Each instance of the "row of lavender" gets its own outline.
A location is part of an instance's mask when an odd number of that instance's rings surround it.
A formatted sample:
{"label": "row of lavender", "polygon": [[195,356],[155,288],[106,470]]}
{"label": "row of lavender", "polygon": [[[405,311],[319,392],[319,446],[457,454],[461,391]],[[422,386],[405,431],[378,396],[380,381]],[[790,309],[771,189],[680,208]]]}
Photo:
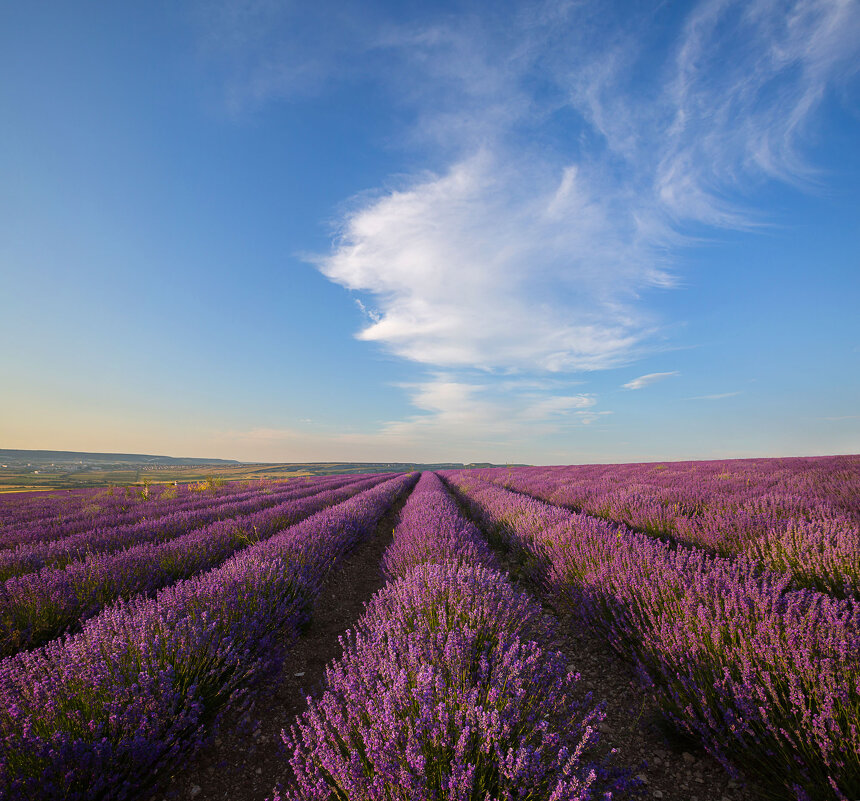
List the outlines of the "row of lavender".
{"label": "row of lavender", "polygon": [[75,515],[53,515],[48,518],[31,518],[22,513],[15,523],[0,529],[0,548],[15,548],[23,545],[55,541],[99,529],[110,528],[158,519],[168,514],[195,510],[283,491],[285,487],[294,488],[311,486],[318,478],[274,482],[237,482],[208,490],[196,490],[185,487],[166,487],[130,501],[120,496],[108,496],[108,502],[90,504]]}
{"label": "row of lavender", "polygon": [[7,580],[0,587],[0,658],[40,645],[81,624],[111,602],[154,590],[218,565],[233,553],[253,542],[265,540],[282,529],[320,510],[378,483],[389,476],[379,476],[320,481],[316,486],[287,493],[266,496],[230,506],[231,519],[221,520],[195,530],[183,514],[171,530],[172,538],[165,541],[146,542],[147,536],[163,530],[139,531],[141,524],[131,527],[132,533],[141,543],[123,533],[127,548],[118,552],[96,553],[58,568],[47,567],[39,571]]}
{"label": "row of lavender", "polygon": [[539,605],[514,588],[500,571],[480,532],[460,515],[458,507],[434,473],[425,473],[407,502],[383,563],[389,583],[372,598],[357,626],[342,639],[343,656],[327,667],[325,688],[284,738],[295,780],[275,800],[308,801],[336,798],[346,801],[440,801],[469,798],[564,801],[617,798],[635,787],[627,774],[608,767],[607,754],[599,756],[597,727],[605,715],[588,694],[582,694],[562,655],[541,645],[552,633]]}
{"label": "row of lavender", "polygon": [[137,797],[145,788],[165,778],[179,759],[204,744],[226,709],[242,708],[252,689],[279,667],[286,649],[307,618],[324,577],[357,542],[371,534],[382,515],[416,478],[398,475],[239,552],[217,568],[160,591],[153,599],[139,597],[111,608],[87,622],[79,634],[0,661],[0,797],[12,799],[120,799]]}
{"label": "row of lavender", "polygon": [[68,509],[80,507],[89,500],[106,493],[114,487],[94,489],[85,488],[51,491],[30,491],[6,492],[0,495],[0,527],[6,524],[13,519],[17,519],[25,508],[29,517],[34,519],[43,515],[53,507],[57,507],[61,504]]}
{"label": "row of lavender", "polygon": [[[22,522],[44,521],[76,515],[104,504],[115,504],[124,501],[126,505],[142,497],[143,488],[135,486],[121,487],[110,486],[106,488],[86,488],[51,491],[23,491],[0,494],[0,529]],[[161,488],[150,487],[149,492],[157,493]],[[175,488],[178,493],[191,488],[187,487]]]}
{"label": "row of lavender", "polygon": [[95,527],[56,539],[29,542],[0,551],[0,580],[33,572],[47,566],[59,567],[90,555],[107,553],[145,542],[163,542],[213,522],[239,517],[277,504],[285,500],[315,493],[324,489],[337,487],[356,480],[355,476],[335,476],[301,483],[284,482],[262,490],[244,492],[227,498],[209,499],[206,503],[189,508],[163,508],[160,514],[132,523],[122,524],[108,518],[97,518]]}
{"label": "row of lavender", "polygon": [[860,499],[857,494],[860,468],[860,456],[850,456],[777,458],[682,462],[563,466],[552,468],[529,468],[536,471],[548,469],[565,471],[569,478],[569,489],[588,492],[593,488],[608,488],[628,489],[640,486],[653,491],[666,491],[667,501],[680,502],[690,514],[702,513],[715,504],[737,506],[775,496],[781,509],[792,514],[805,511],[813,515],[843,514],[860,523]]}
{"label": "row of lavender", "polygon": [[595,627],[620,655],[631,661],[669,720],[699,741],[733,773],[739,767],[784,798],[845,800],[860,798],[860,604],[809,590],[792,590],[787,575],[765,572],[747,560],[716,557],[696,548],[678,548],[627,528],[541,502],[462,473],[443,474],[497,541],[521,556],[554,602]]}
{"label": "row of lavender", "polygon": [[484,479],[549,502],[620,523],[651,535],[703,548],[722,556],[741,554],[768,569],[791,574],[796,586],[826,591],[841,597],[860,595],[860,517],[857,506],[860,495],[860,457],[830,457],[804,460],[768,460],[656,465],[585,466],[479,471]]}
{"label": "row of lavender", "polygon": [[112,519],[115,524],[132,522],[147,517],[156,517],[165,505],[171,509],[209,503],[214,499],[227,499],[236,495],[263,491],[275,485],[275,482],[229,482],[221,486],[194,484],[178,485],[113,487],[62,492],[41,493],[33,492],[0,495],[0,547],[9,547],[18,543],[58,537],[91,528],[99,518]]}

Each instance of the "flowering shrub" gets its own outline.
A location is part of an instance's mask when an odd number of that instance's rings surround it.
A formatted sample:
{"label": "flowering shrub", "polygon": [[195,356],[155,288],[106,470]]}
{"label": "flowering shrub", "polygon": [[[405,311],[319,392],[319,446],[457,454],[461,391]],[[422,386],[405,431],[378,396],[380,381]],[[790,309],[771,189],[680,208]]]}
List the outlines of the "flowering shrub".
{"label": "flowering shrub", "polygon": [[[550,632],[539,605],[512,586],[501,573],[480,564],[493,561],[435,476],[425,474],[404,508],[385,562],[388,572],[398,572],[411,562],[417,564],[374,596],[357,626],[342,639],[343,656],[326,669],[326,687],[284,737],[296,782],[274,800],[443,801],[458,799],[561,801],[613,798],[634,792],[638,784],[597,755],[597,727],[604,717],[603,709],[577,688],[578,676],[568,673],[563,654],[546,650],[534,639],[545,639]],[[468,563],[473,554],[479,564]]]}
{"label": "flowering shrub", "polygon": [[239,515],[233,519],[221,520],[166,541],[145,542],[147,535],[167,537],[168,533],[181,531],[183,519],[172,516],[170,528],[162,522],[151,529],[140,531],[142,525],[132,527],[144,542],[115,553],[96,553],[58,569],[45,568],[38,572],[10,579],[0,586],[0,657],[46,642],[93,615],[115,600],[154,590],[216,566],[233,553],[254,541],[262,540],[314,513],[380,482],[378,476],[360,481],[353,480],[321,487],[314,494],[307,490],[265,497],[217,508],[213,514]]}
{"label": "flowering shrub", "polygon": [[[103,491],[86,490],[90,497],[71,494],[43,499],[41,504],[16,497],[11,503],[0,496],[0,548],[7,549],[30,545],[48,544],[77,535],[79,539],[87,539],[104,530],[148,521],[152,522],[166,515],[215,508],[219,505],[257,498],[262,494],[263,486],[252,492],[235,481],[212,495],[202,496],[186,487],[166,487],[151,491],[150,498],[145,500],[137,496],[131,500],[123,494],[112,495]],[[267,487],[279,493],[296,489],[285,482],[270,482]],[[2,512],[6,512],[6,520],[2,521]]]}
{"label": "flowering shrub", "polygon": [[558,505],[621,524],[651,536],[701,548],[716,555],[731,556],[744,553],[767,569],[786,571],[796,587],[826,591],[839,597],[860,596],[860,463],[857,456],[744,460],[717,462],[681,462],[668,465],[636,464],[470,470],[467,475]]}
{"label": "flowering shrub", "polygon": [[791,576],[763,571],[759,564],[745,557],[719,558],[699,549],[675,547],[619,525],[582,514],[572,513],[459,473],[446,474],[489,529],[512,547],[535,555],[543,567],[542,584],[558,603],[599,630],[619,653],[631,661],[669,719],[697,739],[733,773],[741,766],[776,793],[800,800],[860,798],[860,604],[854,600],[839,600],[826,593],[793,589]]}
{"label": "flowering shrub", "polygon": [[394,542],[386,551],[383,558],[383,571],[388,578],[402,577],[414,566],[429,562],[452,561],[477,565],[498,566],[481,533],[475,525],[463,518],[456,503],[433,472],[424,472],[421,477],[407,504],[402,510]]}
{"label": "flowering shrub", "polygon": [[79,634],[0,661],[0,798],[26,801],[41,799],[122,799],[139,793],[162,777],[184,756],[205,742],[224,710],[245,704],[253,687],[279,667],[286,649],[302,625],[326,575],[353,545],[373,532],[378,520],[414,479],[402,476],[385,481],[234,555],[220,567],[161,590],[154,598],[139,597],[108,609],[85,624]]}

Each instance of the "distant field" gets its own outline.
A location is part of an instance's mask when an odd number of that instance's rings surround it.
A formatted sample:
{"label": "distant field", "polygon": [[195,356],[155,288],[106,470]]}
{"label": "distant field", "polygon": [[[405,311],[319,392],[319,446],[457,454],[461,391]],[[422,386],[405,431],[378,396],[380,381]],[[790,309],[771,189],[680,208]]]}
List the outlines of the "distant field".
{"label": "distant field", "polygon": [[122,486],[145,482],[156,484],[179,482],[184,483],[216,478],[227,480],[240,480],[254,478],[286,478],[298,476],[327,474],[331,471],[310,472],[298,466],[284,465],[251,465],[235,467],[207,466],[203,467],[147,468],[120,470],[103,470],[89,469],[35,474],[31,471],[26,472],[0,468],[0,492],[11,492],[113,486]]}
{"label": "distant field", "polygon": [[[0,493],[28,491],[123,486],[146,483],[154,484],[195,482],[215,478],[228,481],[258,479],[281,479],[308,476],[322,476],[338,474],[376,473],[393,471],[404,472],[423,469],[424,465],[414,464],[333,462],[329,463],[300,463],[192,466],[146,466],[112,469],[90,468],[34,473],[33,469],[0,468]],[[433,465],[433,467],[445,467],[454,465]]]}

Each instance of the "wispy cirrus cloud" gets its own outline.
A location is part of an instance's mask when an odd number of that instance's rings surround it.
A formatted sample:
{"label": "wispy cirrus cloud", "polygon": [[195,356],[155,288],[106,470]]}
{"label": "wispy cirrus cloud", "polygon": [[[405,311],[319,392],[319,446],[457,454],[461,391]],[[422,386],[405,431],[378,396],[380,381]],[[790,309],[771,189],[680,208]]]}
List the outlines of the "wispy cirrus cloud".
{"label": "wispy cirrus cloud", "polygon": [[549,393],[545,387],[521,386],[517,392],[500,393],[494,381],[478,377],[466,380],[451,373],[437,373],[422,381],[403,385],[416,412],[403,419],[386,421],[372,430],[345,431],[322,428],[258,428],[218,433],[218,439],[234,452],[269,453],[272,461],[366,458],[414,460],[418,452],[427,460],[460,458],[465,461],[491,458],[506,462],[514,452],[527,453],[539,439],[553,440],[560,434],[593,425],[612,413],[598,408],[598,399],[590,393],[561,393],[558,386]]}
{"label": "wispy cirrus cloud", "polygon": [[[413,155],[418,169],[407,175],[388,176],[379,189],[356,195],[339,213],[332,249],[311,259],[325,276],[355,293],[368,321],[356,336],[433,371],[455,371],[448,385],[433,377],[409,396],[421,414],[387,430],[418,434],[437,425],[495,432],[502,426],[495,409],[516,416],[531,400],[520,388],[504,389],[507,405],[486,405],[485,393],[456,371],[483,370],[488,375],[559,375],[619,367],[648,352],[663,323],[649,308],[648,294],[676,286],[684,247],[706,228],[749,228],[767,222],[749,199],[769,179],[809,186],[817,174],[804,155],[804,144],[826,96],[857,74],[860,6],[850,0],[702,0],[680,14],[665,3],[550,2],[508,5],[464,4],[455,15],[428,10],[396,12],[369,4],[307,7],[291,3],[224,3],[228,12],[208,17],[206,47],[231,66],[230,103],[237,109],[351,80],[382,87],[407,123],[391,136]],[[636,390],[677,372],[642,375],[624,386]],[[587,409],[571,409],[584,420]],[[552,401],[563,408],[565,394]]]}
{"label": "wispy cirrus cloud", "polygon": [[680,375],[679,371],[670,371],[668,372],[659,372],[642,375],[622,385],[624,389],[633,390],[638,390],[655,383],[670,377]]}
{"label": "wispy cirrus cloud", "polygon": [[[380,318],[358,334],[401,356],[430,365],[573,371],[611,368],[640,355],[659,326],[640,299],[647,289],[672,287],[677,254],[687,240],[687,223],[744,228],[762,221],[746,202],[750,190],[766,178],[801,182],[815,173],[802,157],[803,135],[828,88],[855,70],[860,15],[855,4],[825,0],[733,2],[710,0],[697,4],[679,24],[661,20],[659,5],[637,16],[608,11],[609,26],[593,4],[538,3],[507,19],[446,18],[426,24],[391,26],[384,43],[400,59],[399,86],[408,85],[418,123],[411,135],[438,157],[453,154],[446,168],[400,180],[396,188],[363,199],[343,217],[333,251],[316,260],[330,279],[373,298]],[[668,29],[673,44],[658,51],[652,43]],[[558,131],[560,117],[567,118],[567,134]]]}
{"label": "wispy cirrus cloud", "polygon": [[506,436],[526,436],[537,431],[543,434],[555,433],[565,427],[590,424],[610,411],[596,409],[597,399],[590,393],[559,394],[542,391],[525,391],[499,394],[497,384],[492,380],[473,379],[467,382],[453,374],[437,374],[425,381],[404,385],[413,404],[421,413],[406,420],[387,423],[384,430],[390,434],[403,435],[408,432],[424,431],[433,435],[443,432],[447,434],[457,433],[467,441],[475,436],[475,431]]}

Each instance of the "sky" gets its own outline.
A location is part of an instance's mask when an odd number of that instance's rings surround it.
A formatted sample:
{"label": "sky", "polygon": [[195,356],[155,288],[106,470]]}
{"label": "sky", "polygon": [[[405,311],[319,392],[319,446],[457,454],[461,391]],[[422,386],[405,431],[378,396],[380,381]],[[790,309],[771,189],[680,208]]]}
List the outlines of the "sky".
{"label": "sky", "polygon": [[854,0],[703,0],[699,2],[271,2],[267,0],[116,3],[33,1],[0,7],[0,447],[147,453],[260,461],[438,461],[554,464],[860,453],[860,1]]}

